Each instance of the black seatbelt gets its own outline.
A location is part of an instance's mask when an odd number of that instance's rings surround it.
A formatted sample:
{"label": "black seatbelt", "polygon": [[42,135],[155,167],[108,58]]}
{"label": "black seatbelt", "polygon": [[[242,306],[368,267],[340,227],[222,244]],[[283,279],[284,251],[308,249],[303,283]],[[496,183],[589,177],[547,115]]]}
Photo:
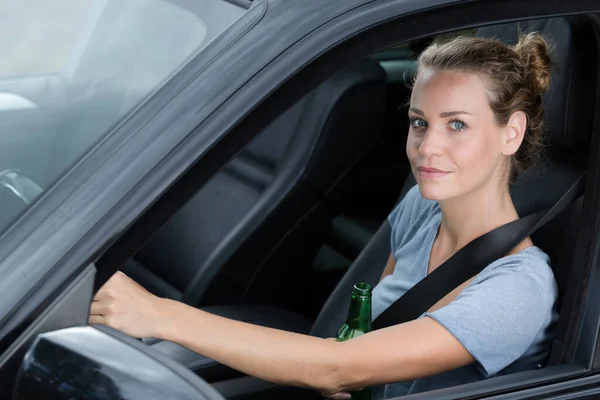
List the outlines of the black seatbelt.
{"label": "black seatbelt", "polygon": [[585,172],[576,181],[553,207],[529,215],[499,227],[479,237],[466,245],[422,280],[414,286],[379,315],[373,322],[373,330],[379,329],[417,319],[446,295],[466,281],[478,274],[492,262],[505,256],[517,245],[524,240],[574,202],[583,194],[585,183]]}

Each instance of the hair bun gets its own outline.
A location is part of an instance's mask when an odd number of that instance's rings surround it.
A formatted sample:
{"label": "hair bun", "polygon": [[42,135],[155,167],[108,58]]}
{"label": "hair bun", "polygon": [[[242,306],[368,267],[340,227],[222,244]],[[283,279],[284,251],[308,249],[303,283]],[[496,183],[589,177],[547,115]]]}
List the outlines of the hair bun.
{"label": "hair bun", "polygon": [[514,47],[515,51],[528,68],[531,82],[536,89],[540,94],[546,92],[550,86],[552,62],[550,55],[549,46],[546,40],[540,35],[536,33],[529,33],[529,34],[521,36],[518,42]]}

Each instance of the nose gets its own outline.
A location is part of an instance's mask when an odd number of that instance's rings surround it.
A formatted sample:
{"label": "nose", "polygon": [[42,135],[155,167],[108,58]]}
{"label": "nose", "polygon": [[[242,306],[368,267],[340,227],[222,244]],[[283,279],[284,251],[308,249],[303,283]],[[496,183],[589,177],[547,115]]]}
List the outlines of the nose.
{"label": "nose", "polygon": [[418,145],[418,151],[422,156],[427,158],[440,155],[443,151],[445,138],[445,132],[441,129],[430,126]]}

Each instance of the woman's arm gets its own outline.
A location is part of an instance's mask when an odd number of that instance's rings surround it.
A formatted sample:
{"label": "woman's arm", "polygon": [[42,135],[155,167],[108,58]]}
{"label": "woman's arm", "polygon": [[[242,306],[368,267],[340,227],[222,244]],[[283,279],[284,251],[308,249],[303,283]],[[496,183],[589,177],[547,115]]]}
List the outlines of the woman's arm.
{"label": "woman's arm", "polygon": [[372,385],[416,379],[459,367],[473,362],[473,358],[456,339],[434,320],[425,318],[373,332],[342,343],[304,335],[257,326],[212,315],[173,301],[165,301],[163,312],[171,317],[171,324],[164,326],[159,335],[162,339],[174,342],[247,374],[279,384],[314,388],[323,393],[335,393]]}
{"label": "woman's arm", "polygon": [[341,392],[371,385],[409,380],[431,375],[472,363],[473,358],[460,343],[444,328],[432,319],[425,318],[373,332],[348,341],[339,343],[334,341],[263,327],[219,317],[174,301],[157,298],[146,291],[123,274],[118,273],[99,291],[92,305],[90,323],[102,323],[138,337],[152,336],[177,343],[214,360],[253,376],[280,384],[312,388],[326,394]]}

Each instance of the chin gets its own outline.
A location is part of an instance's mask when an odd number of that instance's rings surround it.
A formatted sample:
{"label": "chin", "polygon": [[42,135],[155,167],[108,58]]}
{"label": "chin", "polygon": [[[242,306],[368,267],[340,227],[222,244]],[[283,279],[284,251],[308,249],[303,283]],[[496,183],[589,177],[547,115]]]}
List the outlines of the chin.
{"label": "chin", "polygon": [[452,195],[449,191],[447,187],[443,187],[446,185],[441,185],[437,183],[429,182],[423,182],[417,181],[419,188],[420,193],[422,197],[428,200],[437,201],[441,201],[452,197]]}

